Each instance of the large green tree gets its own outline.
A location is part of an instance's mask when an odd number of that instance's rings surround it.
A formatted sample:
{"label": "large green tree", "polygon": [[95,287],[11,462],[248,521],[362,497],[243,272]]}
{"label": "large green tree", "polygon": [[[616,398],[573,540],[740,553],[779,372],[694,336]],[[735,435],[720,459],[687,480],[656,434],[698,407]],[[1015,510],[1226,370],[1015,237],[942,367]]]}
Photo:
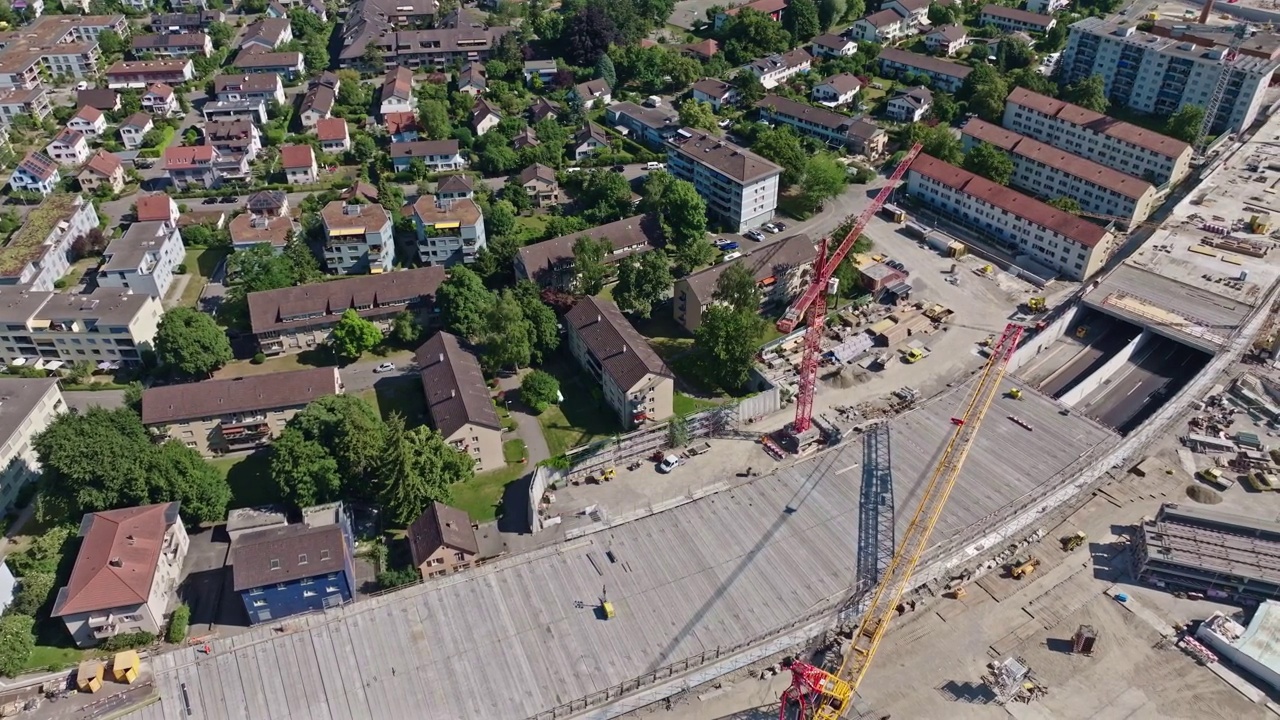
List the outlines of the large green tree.
{"label": "large green tree", "polygon": [[785,187],[796,184],[803,176],[808,155],[799,136],[789,127],[783,126],[778,128],[765,130],[759,133],[752,146],[752,150],[782,167],[781,183]]}
{"label": "large green tree", "polygon": [[382,331],[372,322],[360,316],[354,309],[348,308],[343,313],[331,332],[329,343],[338,357],[347,361],[353,361],[359,358],[363,353],[373,349],[383,340]]}
{"label": "large green tree", "polygon": [[783,24],[786,30],[790,33],[797,44],[806,43],[821,31],[821,25],[818,7],[813,0],[791,0],[783,16]]}
{"label": "large green tree", "polygon": [[166,312],[159,323],[154,342],[157,358],[163,366],[180,375],[199,378],[206,377],[232,360],[232,350],[226,334],[209,315],[187,307],[175,307]]}
{"label": "large green tree", "polygon": [[1003,151],[988,143],[982,142],[972,148],[966,153],[963,164],[964,169],[987,178],[1001,185],[1008,185],[1014,174],[1014,164],[1011,158]]}
{"label": "large green tree", "polygon": [[717,280],[716,287],[713,295],[713,299],[728,306],[731,310],[740,311],[757,312],[761,301],[761,293],[757,282],[752,272],[741,261],[728,266]]}
{"label": "large green tree", "polygon": [[530,342],[531,329],[529,321],[525,317],[519,300],[511,288],[502,292],[490,309],[487,317],[486,332],[482,341],[483,349],[483,357],[487,366],[494,370],[526,366],[530,364],[532,350]]}
{"label": "large green tree", "polygon": [[650,317],[653,306],[661,302],[671,291],[673,280],[670,270],[669,260],[662,250],[654,250],[649,252],[631,256],[622,260],[619,264],[617,285],[613,288],[613,299],[622,311],[644,318]]}
{"label": "large green tree", "polygon": [[828,199],[835,197],[843,191],[847,183],[847,168],[835,156],[825,152],[820,152],[809,157],[806,162],[804,174],[799,184],[801,203],[810,210],[815,209]]}
{"label": "large green tree", "polygon": [[628,182],[622,174],[605,169],[599,169],[588,172],[577,199],[585,209],[583,216],[594,225],[604,224],[618,220],[631,214],[632,210],[631,190]]}
{"label": "large green tree", "polygon": [[700,266],[710,262],[714,255],[714,249],[707,238],[707,211],[705,202],[691,183],[661,171],[651,173],[646,181],[642,203],[642,208],[656,216],[666,237],[671,258],[682,272],[690,272]]}
{"label": "large green tree", "polygon": [[1178,110],[1166,120],[1165,133],[1170,136],[1188,143],[1195,142],[1198,137],[1205,115],[1204,107],[1188,104]]}
{"label": "large green tree", "polygon": [[24,671],[35,647],[34,628],[35,620],[30,615],[7,613],[0,620],[0,675],[15,677]]}
{"label": "large green tree", "polygon": [[353,393],[323,397],[310,403],[289,421],[288,426],[300,432],[304,438],[318,443],[335,459],[343,488],[343,497],[369,499],[373,496],[370,487],[375,482],[374,469],[382,448],[384,424],[376,409],[367,401]]}
{"label": "large green tree", "polygon": [[34,616],[50,599],[51,594],[55,588],[56,576],[53,572],[33,572],[25,574],[21,577],[19,590],[7,612]]}
{"label": "large green tree", "polygon": [[963,161],[964,152],[962,143],[948,127],[940,126],[930,127],[921,123],[915,123],[908,126],[904,134],[905,145],[921,144],[923,152],[951,164],[958,165]]}
{"label": "large green tree", "polygon": [[682,126],[714,131],[717,129],[718,122],[711,105],[693,98],[688,98],[681,102],[678,108],[679,120]]}
{"label": "large green tree", "polygon": [[1109,104],[1105,91],[1105,82],[1102,76],[1095,74],[1067,86],[1061,96],[1063,100],[1100,113],[1106,112]]}
{"label": "large green tree", "polygon": [[744,8],[737,14],[728,18],[722,25],[716,36],[721,43],[727,60],[734,66],[738,66],[760,57],[787,51],[792,45],[792,36],[781,24],[776,22],[768,15],[750,8]]}
{"label": "large green tree", "polygon": [[606,240],[598,239],[585,235],[576,240],[573,246],[574,270],[577,276],[576,286],[579,292],[589,295],[598,294],[603,288],[608,271],[604,261],[613,246]]}
{"label": "large green tree", "polygon": [[548,407],[558,401],[560,389],[558,380],[549,373],[539,370],[533,370],[525,375],[522,379],[520,387],[520,400],[537,413],[541,413]]}
{"label": "large green tree", "polygon": [[818,16],[820,28],[825,31],[831,28],[833,24],[842,18],[846,8],[846,4],[845,0],[821,0],[818,4]]}
{"label": "large green tree", "polygon": [[340,499],[341,482],[337,462],[324,446],[315,440],[306,438],[299,429],[288,426],[272,444],[269,471],[277,486],[283,500],[296,507],[304,507]]}
{"label": "large green tree", "polygon": [[755,357],[764,323],[754,308],[749,310],[736,310],[723,305],[712,305],[703,314],[701,324],[695,334],[694,347],[698,354],[698,364],[705,379],[727,390],[737,390],[746,383]]}
{"label": "large green tree", "polygon": [[433,502],[449,502],[451,485],[471,479],[474,475],[474,462],[470,455],[459,452],[452,447],[436,432],[425,426],[407,430],[402,416],[393,413],[388,420],[386,438],[378,475],[384,483],[382,498],[384,505],[395,522],[406,525],[416,519]]}
{"label": "large green tree", "polygon": [[516,284],[515,291],[524,319],[528,322],[529,340],[531,359],[534,364],[541,364],[560,344],[560,329],[558,320],[553,309],[542,301],[539,287],[530,280],[521,280]]}
{"label": "large green tree", "polygon": [[440,285],[437,294],[444,326],[450,332],[471,340],[479,338],[485,332],[488,313],[494,301],[493,294],[486,288],[479,276],[465,266],[456,266],[450,269],[449,277]]}

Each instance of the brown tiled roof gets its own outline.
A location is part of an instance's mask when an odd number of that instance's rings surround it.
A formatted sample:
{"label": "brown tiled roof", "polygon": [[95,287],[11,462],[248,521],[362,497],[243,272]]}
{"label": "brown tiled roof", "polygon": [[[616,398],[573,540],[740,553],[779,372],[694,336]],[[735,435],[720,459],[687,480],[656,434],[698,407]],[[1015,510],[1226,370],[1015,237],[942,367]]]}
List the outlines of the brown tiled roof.
{"label": "brown tiled roof", "polygon": [[419,566],[442,547],[475,555],[479,553],[479,548],[469,515],[465,511],[435,502],[409,526],[407,534],[414,565]]}
{"label": "brown tiled roof", "polygon": [[1084,181],[1115,192],[1124,197],[1138,199],[1154,188],[1151,184],[1133,176],[1117,171],[1095,162],[998,126],[975,117],[969,120],[962,129],[963,133],[979,141],[989,143],[1001,149],[1074,176]]}
{"label": "brown tiled roof", "polygon": [[160,98],[168,98],[174,95],[174,90],[170,85],[163,83],[154,83],[147,88],[146,95],[153,95]]}
{"label": "brown tiled roof", "polygon": [[966,78],[972,71],[971,67],[891,47],[886,47],[880,51],[879,60],[894,62],[921,70],[940,74],[961,79]]}
{"label": "brown tiled roof", "polygon": [[153,581],[164,546],[165,534],[169,527],[180,520],[178,501],[86,514],[81,524],[82,541],[67,585],[59,590],[51,615],[55,617],[140,605],[148,602]]}
{"label": "brown tiled roof", "polygon": [[436,291],[447,275],[444,268],[436,266],[391,272],[378,275],[367,275],[273,290],[248,293],[251,330],[256,334],[274,331],[288,331],[332,323],[346,310],[359,307],[374,306],[357,312],[364,317],[378,316],[401,311],[404,305],[424,298],[433,301]]}
{"label": "brown tiled roof", "polygon": [[646,341],[625,318],[613,302],[588,295],[578,302],[565,316],[565,320],[599,362],[604,370],[623,391],[633,388],[648,374],[673,377],[671,372]]}
{"label": "brown tiled roof", "polygon": [[863,21],[878,29],[882,28],[889,25],[898,23],[905,19],[904,15],[896,9],[885,9],[880,11],[870,14],[862,18]]}
{"label": "brown tiled roof", "polygon": [[1023,23],[1046,27],[1055,20],[1052,15],[1043,15],[1019,9],[992,4],[988,4],[983,7],[981,14],[996,17],[1007,19]]}
{"label": "brown tiled roof", "polygon": [[481,212],[478,205],[472,200],[467,198],[440,200],[444,207],[438,204],[435,195],[421,195],[413,205],[413,211],[423,224],[429,225],[441,222],[458,222],[465,226],[475,226],[481,221]]}
{"label": "brown tiled roof", "polygon": [[242,213],[231,220],[228,227],[233,244],[254,243],[267,243],[274,247],[285,247],[291,234],[296,228],[291,217],[287,216],[259,215],[248,213]]}
{"label": "brown tiled roof", "polygon": [[693,295],[700,305],[711,303],[720,276],[732,265],[740,264],[749,269],[758,282],[781,273],[792,267],[811,264],[815,261],[816,253],[813,240],[807,234],[798,234],[756,249],[730,262],[717,264],[688,276],[684,279]]}
{"label": "brown tiled roof", "polygon": [[152,116],[145,112],[140,111],[128,117],[121,123],[121,127],[131,127],[142,128],[154,124]]}
{"label": "brown tiled roof", "polygon": [[518,256],[532,279],[537,280],[540,274],[573,258],[573,246],[578,239],[585,236],[608,241],[613,251],[603,259],[605,263],[614,263],[632,253],[625,248],[641,245],[643,252],[661,246],[663,237],[659,223],[651,216],[637,215],[597,227],[525,246],[518,250]]}
{"label": "brown tiled roof", "polygon": [[171,200],[167,194],[163,193],[140,196],[136,202],[136,215],[139,222],[167,221],[171,219]]}
{"label": "brown tiled roof", "polygon": [[735,16],[743,9],[752,9],[767,14],[781,11],[788,7],[790,0],[756,0],[752,2],[725,10],[724,13],[729,16]]}
{"label": "brown tiled roof", "polygon": [[288,18],[279,18],[261,17],[249,26],[241,43],[242,46],[252,40],[264,40],[274,46],[279,45],[284,33],[292,27]]}
{"label": "brown tiled roof", "polygon": [[347,122],[344,118],[327,118],[317,121],[315,128],[318,139],[322,141],[336,141],[345,139],[349,137]]}
{"label": "brown tiled roof", "polygon": [[435,155],[453,155],[459,153],[459,144],[457,140],[435,140],[433,141],[419,141],[396,143],[392,143],[390,153],[392,158],[404,157],[417,158]]}
{"label": "brown tiled roof", "polygon": [[285,145],[280,148],[280,157],[283,169],[302,169],[311,168],[315,162],[315,157],[313,149],[310,145]]}
{"label": "brown tiled roof", "polygon": [[453,193],[462,192],[470,192],[474,190],[474,183],[471,175],[461,174],[456,174],[447,176],[440,180],[436,189],[436,193],[442,193],[449,192]]}
{"label": "brown tiled roof", "polygon": [[142,421],[147,425],[179,423],[196,419],[301,406],[317,399],[338,393],[340,380],[337,368],[328,367],[284,372],[230,379],[215,379],[193,383],[158,386],[147,389],[142,394]]}
{"label": "brown tiled roof", "polygon": [[556,178],[555,171],[549,167],[539,163],[535,163],[527,167],[519,173],[519,180],[522,185],[536,179],[551,184],[556,184]]}
{"label": "brown tiled roof", "polygon": [[240,50],[231,66],[238,68],[262,68],[285,67],[296,67],[302,59],[301,53],[291,51],[281,52],[265,52],[256,50],[257,46]]}
{"label": "brown tiled roof", "polygon": [[579,84],[575,86],[574,91],[581,99],[585,100],[599,97],[603,95],[612,93],[608,82],[601,78],[597,78]]}
{"label": "brown tiled roof", "polygon": [[182,169],[195,166],[198,159],[206,163],[212,163],[217,151],[212,145],[203,145],[193,147],[183,146],[166,148],[164,154],[164,163],[165,169]]}
{"label": "brown tiled roof", "polygon": [[707,39],[699,42],[685,45],[683,49],[687,52],[706,58],[714,57],[719,51],[719,46],[717,41],[713,39]]}
{"label": "brown tiled roof", "polygon": [[833,50],[839,50],[843,48],[852,41],[845,37],[833,34],[823,34],[816,37],[811,41],[814,45]]}
{"label": "brown tiled roof", "polygon": [[798,48],[786,53],[770,55],[766,57],[756,59],[749,64],[759,70],[761,74],[780,69],[787,69],[801,66],[812,61],[812,57],[804,48]]}
{"label": "brown tiled roof", "polygon": [[229,91],[235,92],[266,93],[274,92],[280,85],[279,76],[271,73],[254,73],[231,75],[223,74],[215,77],[215,94],[220,94]]}
{"label": "brown tiled roof", "polygon": [[733,86],[722,80],[715,78],[705,78],[696,82],[692,85],[692,89],[696,90],[708,96],[722,99],[727,95],[734,90]]}
{"label": "brown tiled roof", "polygon": [[386,74],[381,92],[381,99],[384,103],[389,99],[394,98],[411,99],[413,95],[412,81],[413,77],[412,71],[402,66],[397,66]]}
{"label": "brown tiled roof", "polygon": [[107,76],[118,75],[131,75],[141,72],[182,72],[191,61],[187,59],[165,59],[161,60],[133,61],[119,61],[106,70]]}
{"label": "brown tiled roof", "polygon": [[[230,553],[234,591],[239,592],[253,588],[338,572],[344,569],[347,550],[345,538],[339,524],[329,524],[312,527],[301,523],[240,534],[234,541]],[[277,569],[272,569],[272,560],[277,561]],[[306,555],[306,563],[301,562],[302,555]]]}
{"label": "brown tiled roof", "polygon": [[683,128],[669,142],[670,146],[676,148],[680,154],[693,162],[705,165],[741,183],[748,183],[781,173],[781,167],[750,151],[723,140],[705,131],[689,128]]}
{"label": "brown tiled roof", "polygon": [[73,117],[82,119],[92,123],[103,117],[102,111],[90,105],[85,105],[80,107]]}
{"label": "brown tiled roof", "polygon": [[1177,158],[1190,149],[1189,144],[1171,137],[1154,132],[1066,102],[1038,94],[1017,86],[1008,97],[1007,102],[1028,108],[1048,116],[1058,118],[1096,133],[1124,141],[1158,155],[1169,158]]}
{"label": "brown tiled roof", "polygon": [[949,43],[964,39],[967,35],[967,29],[959,25],[947,25],[945,26],[940,26],[930,33],[930,35],[939,35],[945,41]]}
{"label": "brown tiled roof", "polygon": [[463,426],[470,424],[501,430],[501,423],[491,398],[479,363],[473,352],[464,346],[457,336],[441,331],[434,335],[416,351],[416,358],[420,371],[427,409],[435,427],[445,438],[449,438]]}
{"label": "brown tiled roof", "polygon": [[151,35],[135,35],[131,40],[131,47],[136,52],[144,52],[154,49],[203,49],[209,36],[202,32],[194,33],[175,33]]}
{"label": "brown tiled roof", "polygon": [[[379,230],[392,220],[391,215],[381,205],[369,204],[350,205],[340,200],[333,200],[321,209],[321,215],[325,228],[330,231],[341,228],[346,229],[362,229],[366,232]],[[359,209],[348,212],[347,207]]]}
{"label": "brown tiled roof", "polygon": [[108,89],[98,88],[92,88],[84,90],[77,91],[77,104],[81,106],[91,106],[101,110],[109,110],[113,109],[118,105],[119,99],[116,91]]}
{"label": "brown tiled roof", "polygon": [[111,152],[104,150],[99,150],[85,165],[82,171],[91,171],[103,177],[109,178],[122,169],[122,164],[119,158]]}
{"label": "brown tiled roof", "polygon": [[912,164],[910,170],[963,193],[981,200],[999,209],[1055,232],[1081,245],[1092,248],[1100,243],[1107,234],[1105,228],[1063,211],[926,154],[920,154]]}

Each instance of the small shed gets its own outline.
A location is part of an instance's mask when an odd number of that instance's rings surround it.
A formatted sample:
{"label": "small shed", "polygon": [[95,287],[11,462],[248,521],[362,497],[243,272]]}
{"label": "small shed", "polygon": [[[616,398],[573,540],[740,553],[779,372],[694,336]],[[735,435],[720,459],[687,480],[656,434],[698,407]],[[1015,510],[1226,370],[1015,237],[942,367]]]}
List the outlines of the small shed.
{"label": "small shed", "polygon": [[876,293],[900,281],[903,276],[899,271],[881,262],[877,262],[864,268],[859,268],[863,288],[872,293]]}
{"label": "small shed", "polygon": [[112,661],[112,673],[114,681],[131,684],[137,679],[140,672],[140,658],[136,650],[126,650],[116,654]]}
{"label": "small shed", "polygon": [[1263,450],[1264,448],[1258,436],[1253,433],[1241,432],[1237,432],[1234,438],[1236,444],[1242,447],[1258,450]]}
{"label": "small shed", "polygon": [[105,671],[103,663],[99,661],[84,661],[78,667],[76,677],[77,689],[81,692],[95,693],[102,688]]}

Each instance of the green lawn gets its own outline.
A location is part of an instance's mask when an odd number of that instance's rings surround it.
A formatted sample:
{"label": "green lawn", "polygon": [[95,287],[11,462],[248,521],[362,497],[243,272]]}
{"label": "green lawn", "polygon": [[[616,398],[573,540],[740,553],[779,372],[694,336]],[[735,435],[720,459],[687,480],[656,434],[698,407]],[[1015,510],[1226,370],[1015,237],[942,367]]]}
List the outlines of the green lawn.
{"label": "green lawn", "polygon": [[526,456],[526,449],[524,441],[520,439],[514,439],[503,442],[503,453],[505,462],[511,464],[518,463],[522,463]]}
{"label": "green lawn", "polygon": [[191,276],[181,298],[181,305],[189,307],[197,307],[199,298],[205,284],[219,264],[231,251],[227,248],[195,248],[187,251],[185,264]]}
{"label": "green lawn", "polygon": [[536,214],[527,216],[522,215],[517,217],[516,222],[517,227],[521,228],[524,232],[526,242],[531,242],[541,238],[547,225],[549,216],[544,214]]}
{"label": "green lawn", "polygon": [[40,645],[36,645],[25,665],[26,671],[36,671],[48,669],[52,671],[73,666],[79,663],[89,651],[71,647],[63,647]]}
{"label": "green lawn", "polygon": [[248,455],[242,455],[214,459],[210,461],[214,467],[226,477],[231,488],[232,496],[229,508],[252,507],[277,503],[281,500],[277,486],[271,479],[269,473],[270,451],[264,447]]}
{"label": "green lawn", "polygon": [[715,407],[719,404],[713,401],[686,395],[684,393],[676,392],[673,397],[673,411],[676,415],[683,416],[695,413],[710,408]]}
{"label": "green lawn", "polygon": [[404,417],[407,427],[415,427],[427,421],[425,401],[420,379],[413,377],[397,377],[380,380],[373,389],[361,391],[357,394],[376,407],[385,421],[394,411]]}
{"label": "green lawn", "polygon": [[496,518],[502,497],[506,486],[522,477],[529,468],[525,464],[517,462],[502,468],[478,474],[471,480],[451,486],[452,506],[465,510],[474,522],[486,522]]}
{"label": "green lawn", "polygon": [[649,340],[651,346],[665,361],[669,362],[676,356],[688,350],[693,345],[693,338],[682,326],[678,325],[669,312],[663,312],[661,308],[650,318],[638,320],[633,322],[638,332]]}
{"label": "green lawn", "polygon": [[542,369],[557,377],[560,383],[560,389],[565,399],[563,403],[549,407],[538,418],[552,456],[560,455],[568,450],[590,442],[598,437],[617,433],[620,429],[615,418],[607,409],[599,395],[600,390],[583,381],[579,370],[563,360],[550,362]]}

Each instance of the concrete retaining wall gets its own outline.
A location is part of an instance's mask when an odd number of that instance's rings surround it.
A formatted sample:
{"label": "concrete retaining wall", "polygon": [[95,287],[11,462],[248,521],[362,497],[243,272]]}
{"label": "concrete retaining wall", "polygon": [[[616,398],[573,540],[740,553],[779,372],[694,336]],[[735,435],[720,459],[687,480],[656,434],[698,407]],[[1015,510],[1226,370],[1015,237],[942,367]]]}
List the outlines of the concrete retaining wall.
{"label": "concrete retaining wall", "polygon": [[1079,381],[1077,385],[1066,392],[1059,398],[1060,402],[1069,406],[1074,406],[1081,401],[1113,376],[1130,360],[1146,347],[1147,343],[1153,338],[1153,334],[1146,328],[1095,371]]}
{"label": "concrete retaining wall", "polygon": [[1007,369],[1008,374],[1014,374],[1020,368],[1028,363],[1077,324],[1076,320],[1082,310],[1075,299],[1053,311],[1054,316],[1047,324],[1044,330],[1029,338],[1025,332],[1023,343],[1010,358]]}

